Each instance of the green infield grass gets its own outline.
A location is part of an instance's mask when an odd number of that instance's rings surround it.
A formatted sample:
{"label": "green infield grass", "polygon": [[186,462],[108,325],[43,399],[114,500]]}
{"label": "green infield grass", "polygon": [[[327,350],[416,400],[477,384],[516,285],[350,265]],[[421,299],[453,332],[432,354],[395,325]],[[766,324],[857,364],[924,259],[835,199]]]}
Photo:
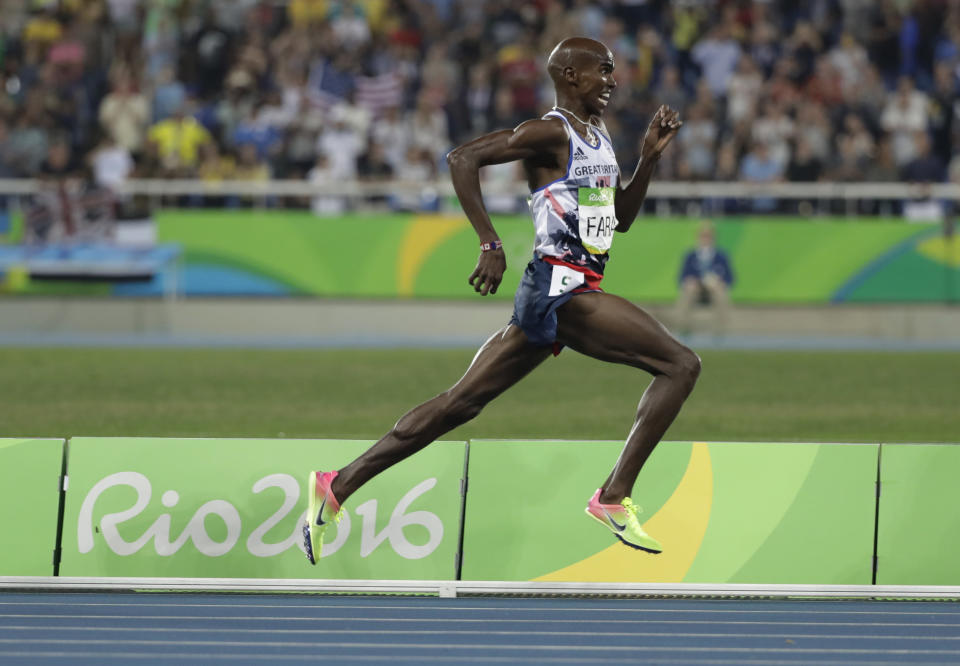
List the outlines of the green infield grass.
{"label": "green infield grass", "polygon": [[[456,382],[473,356],[473,350],[335,350],[15,349],[0,349],[0,436],[137,436],[377,438],[410,408]],[[744,441],[960,442],[960,353],[708,351],[702,354],[704,365],[700,382],[666,438],[675,440]],[[596,362],[568,350],[553,358],[488,407],[477,419],[447,437],[616,439],[625,438],[648,376],[640,371]]]}

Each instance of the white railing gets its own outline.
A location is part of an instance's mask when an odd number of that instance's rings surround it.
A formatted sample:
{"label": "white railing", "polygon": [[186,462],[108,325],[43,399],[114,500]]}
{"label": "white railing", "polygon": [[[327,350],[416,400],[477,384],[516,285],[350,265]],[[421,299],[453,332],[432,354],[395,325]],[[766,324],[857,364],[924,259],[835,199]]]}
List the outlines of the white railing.
{"label": "white railing", "polygon": [[[679,199],[747,199],[770,198],[792,200],[848,200],[937,199],[960,201],[960,184],[948,183],[928,184],[877,182],[757,183],[735,182],[695,182],[653,181],[647,197]],[[238,181],[207,182],[194,179],[141,179],[128,181],[119,193],[155,197],[198,195],[256,197],[276,196],[311,197],[319,196],[357,198],[397,195],[419,195],[428,189],[440,196],[454,196],[454,190],[448,178],[432,181],[403,181],[371,182],[349,181],[316,184],[300,180]],[[43,181],[26,179],[0,179],[0,195],[30,195],[41,189]],[[483,192],[489,195],[509,195],[523,197],[529,193],[525,183],[519,181],[509,187],[496,183],[483,184]]]}

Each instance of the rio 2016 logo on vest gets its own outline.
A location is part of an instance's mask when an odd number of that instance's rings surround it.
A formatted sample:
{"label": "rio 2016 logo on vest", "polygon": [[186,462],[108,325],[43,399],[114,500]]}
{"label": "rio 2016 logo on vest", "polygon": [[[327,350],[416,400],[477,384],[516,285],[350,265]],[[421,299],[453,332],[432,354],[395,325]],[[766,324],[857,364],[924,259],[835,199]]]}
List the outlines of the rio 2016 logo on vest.
{"label": "rio 2016 logo on vest", "polygon": [[590,254],[604,254],[611,248],[614,230],[618,223],[615,213],[614,199],[615,195],[615,187],[603,186],[605,187],[579,187],[578,192],[579,233],[582,245]]}
{"label": "rio 2016 logo on vest", "polygon": [[[190,541],[200,554],[210,557],[219,557],[232,551],[240,541],[244,528],[240,513],[232,502],[215,498],[199,506],[181,533],[174,539],[171,534],[171,513],[161,513],[139,537],[127,542],[120,533],[120,525],[141,515],[150,503],[153,489],[148,478],[139,472],[125,471],[109,475],[95,484],[83,499],[77,522],[77,543],[80,554],[88,553],[94,549],[94,524],[98,526],[108,548],[117,555],[128,556],[137,553],[152,539],[156,555],[173,556]],[[443,538],[444,528],[441,519],[431,511],[408,511],[410,504],[436,486],[437,478],[428,478],[414,486],[397,503],[385,528],[377,535],[377,500],[371,499],[353,509],[361,519],[360,557],[366,557],[387,540],[396,555],[409,560],[422,559],[436,550]],[[252,492],[258,494],[267,488],[276,487],[284,492],[284,500],[274,513],[264,519],[249,533],[244,544],[248,553],[257,557],[274,557],[294,546],[302,550],[301,527],[306,512],[298,517],[289,536],[282,541],[269,543],[263,539],[273,527],[288,519],[300,498],[300,483],[289,474],[270,474],[253,483]],[[133,488],[137,500],[126,510],[105,514],[97,521],[94,516],[97,502],[106,491],[119,487]],[[334,541],[324,545],[322,557],[329,557],[341,549],[351,533],[351,514],[345,510]],[[415,525],[425,528],[429,536],[425,545],[412,544],[405,536],[404,528]],[[205,523],[209,517],[217,517],[226,528],[224,540],[216,541],[207,531]],[[174,490],[166,490],[159,500],[164,507],[175,508],[181,496]]]}

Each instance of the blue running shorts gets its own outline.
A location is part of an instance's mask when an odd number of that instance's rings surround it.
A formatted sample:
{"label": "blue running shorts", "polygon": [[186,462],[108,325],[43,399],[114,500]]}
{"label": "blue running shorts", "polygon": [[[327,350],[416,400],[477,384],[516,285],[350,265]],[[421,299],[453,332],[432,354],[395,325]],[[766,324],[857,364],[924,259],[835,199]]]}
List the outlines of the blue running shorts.
{"label": "blue running shorts", "polygon": [[[509,323],[519,327],[533,344],[541,346],[555,345],[556,341],[558,321],[556,311],[576,294],[603,291],[599,287],[599,279],[592,273],[586,274],[576,268],[558,261],[551,263],[541,257],[535,256],[527,265],[515,295],[513,313]],[[560,353],[557,347],[554,353]]]}

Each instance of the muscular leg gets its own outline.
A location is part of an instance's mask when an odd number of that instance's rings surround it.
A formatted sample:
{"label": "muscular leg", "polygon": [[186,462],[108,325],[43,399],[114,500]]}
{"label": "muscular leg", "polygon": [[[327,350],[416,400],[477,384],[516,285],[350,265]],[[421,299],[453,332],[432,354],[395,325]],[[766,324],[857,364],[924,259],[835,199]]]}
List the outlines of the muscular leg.
{"label": "muscular leg", "polygon": [[447,432],[477,416],[485,405],[517,382],[543,361],[551,352],[551,348],[531,345],[525,334],[516,326],[509,325],[493,335],[480,349],[463,377],[450,389],[405,414],[386,435],[358,458],[340,470],[332,485],[332,492],[341,503],[375,475],[415,453]]}
{"label": "muscular leg", "polygon": [[601,489],[600,502],[617,503],[632,493],[633,486],[641,468],[679,411],[684,401],[692,390],[700,371],[700,359],[696,354],[676,340],[662,325],[646,312],[620,297],[605,293],[596,292],[578,295],[558,310],[559,323],[558,336],[559,341],[579,352],[598,359],[629,365],[652,373],[655,377],[641,398],[635,422],[616,465]]}

